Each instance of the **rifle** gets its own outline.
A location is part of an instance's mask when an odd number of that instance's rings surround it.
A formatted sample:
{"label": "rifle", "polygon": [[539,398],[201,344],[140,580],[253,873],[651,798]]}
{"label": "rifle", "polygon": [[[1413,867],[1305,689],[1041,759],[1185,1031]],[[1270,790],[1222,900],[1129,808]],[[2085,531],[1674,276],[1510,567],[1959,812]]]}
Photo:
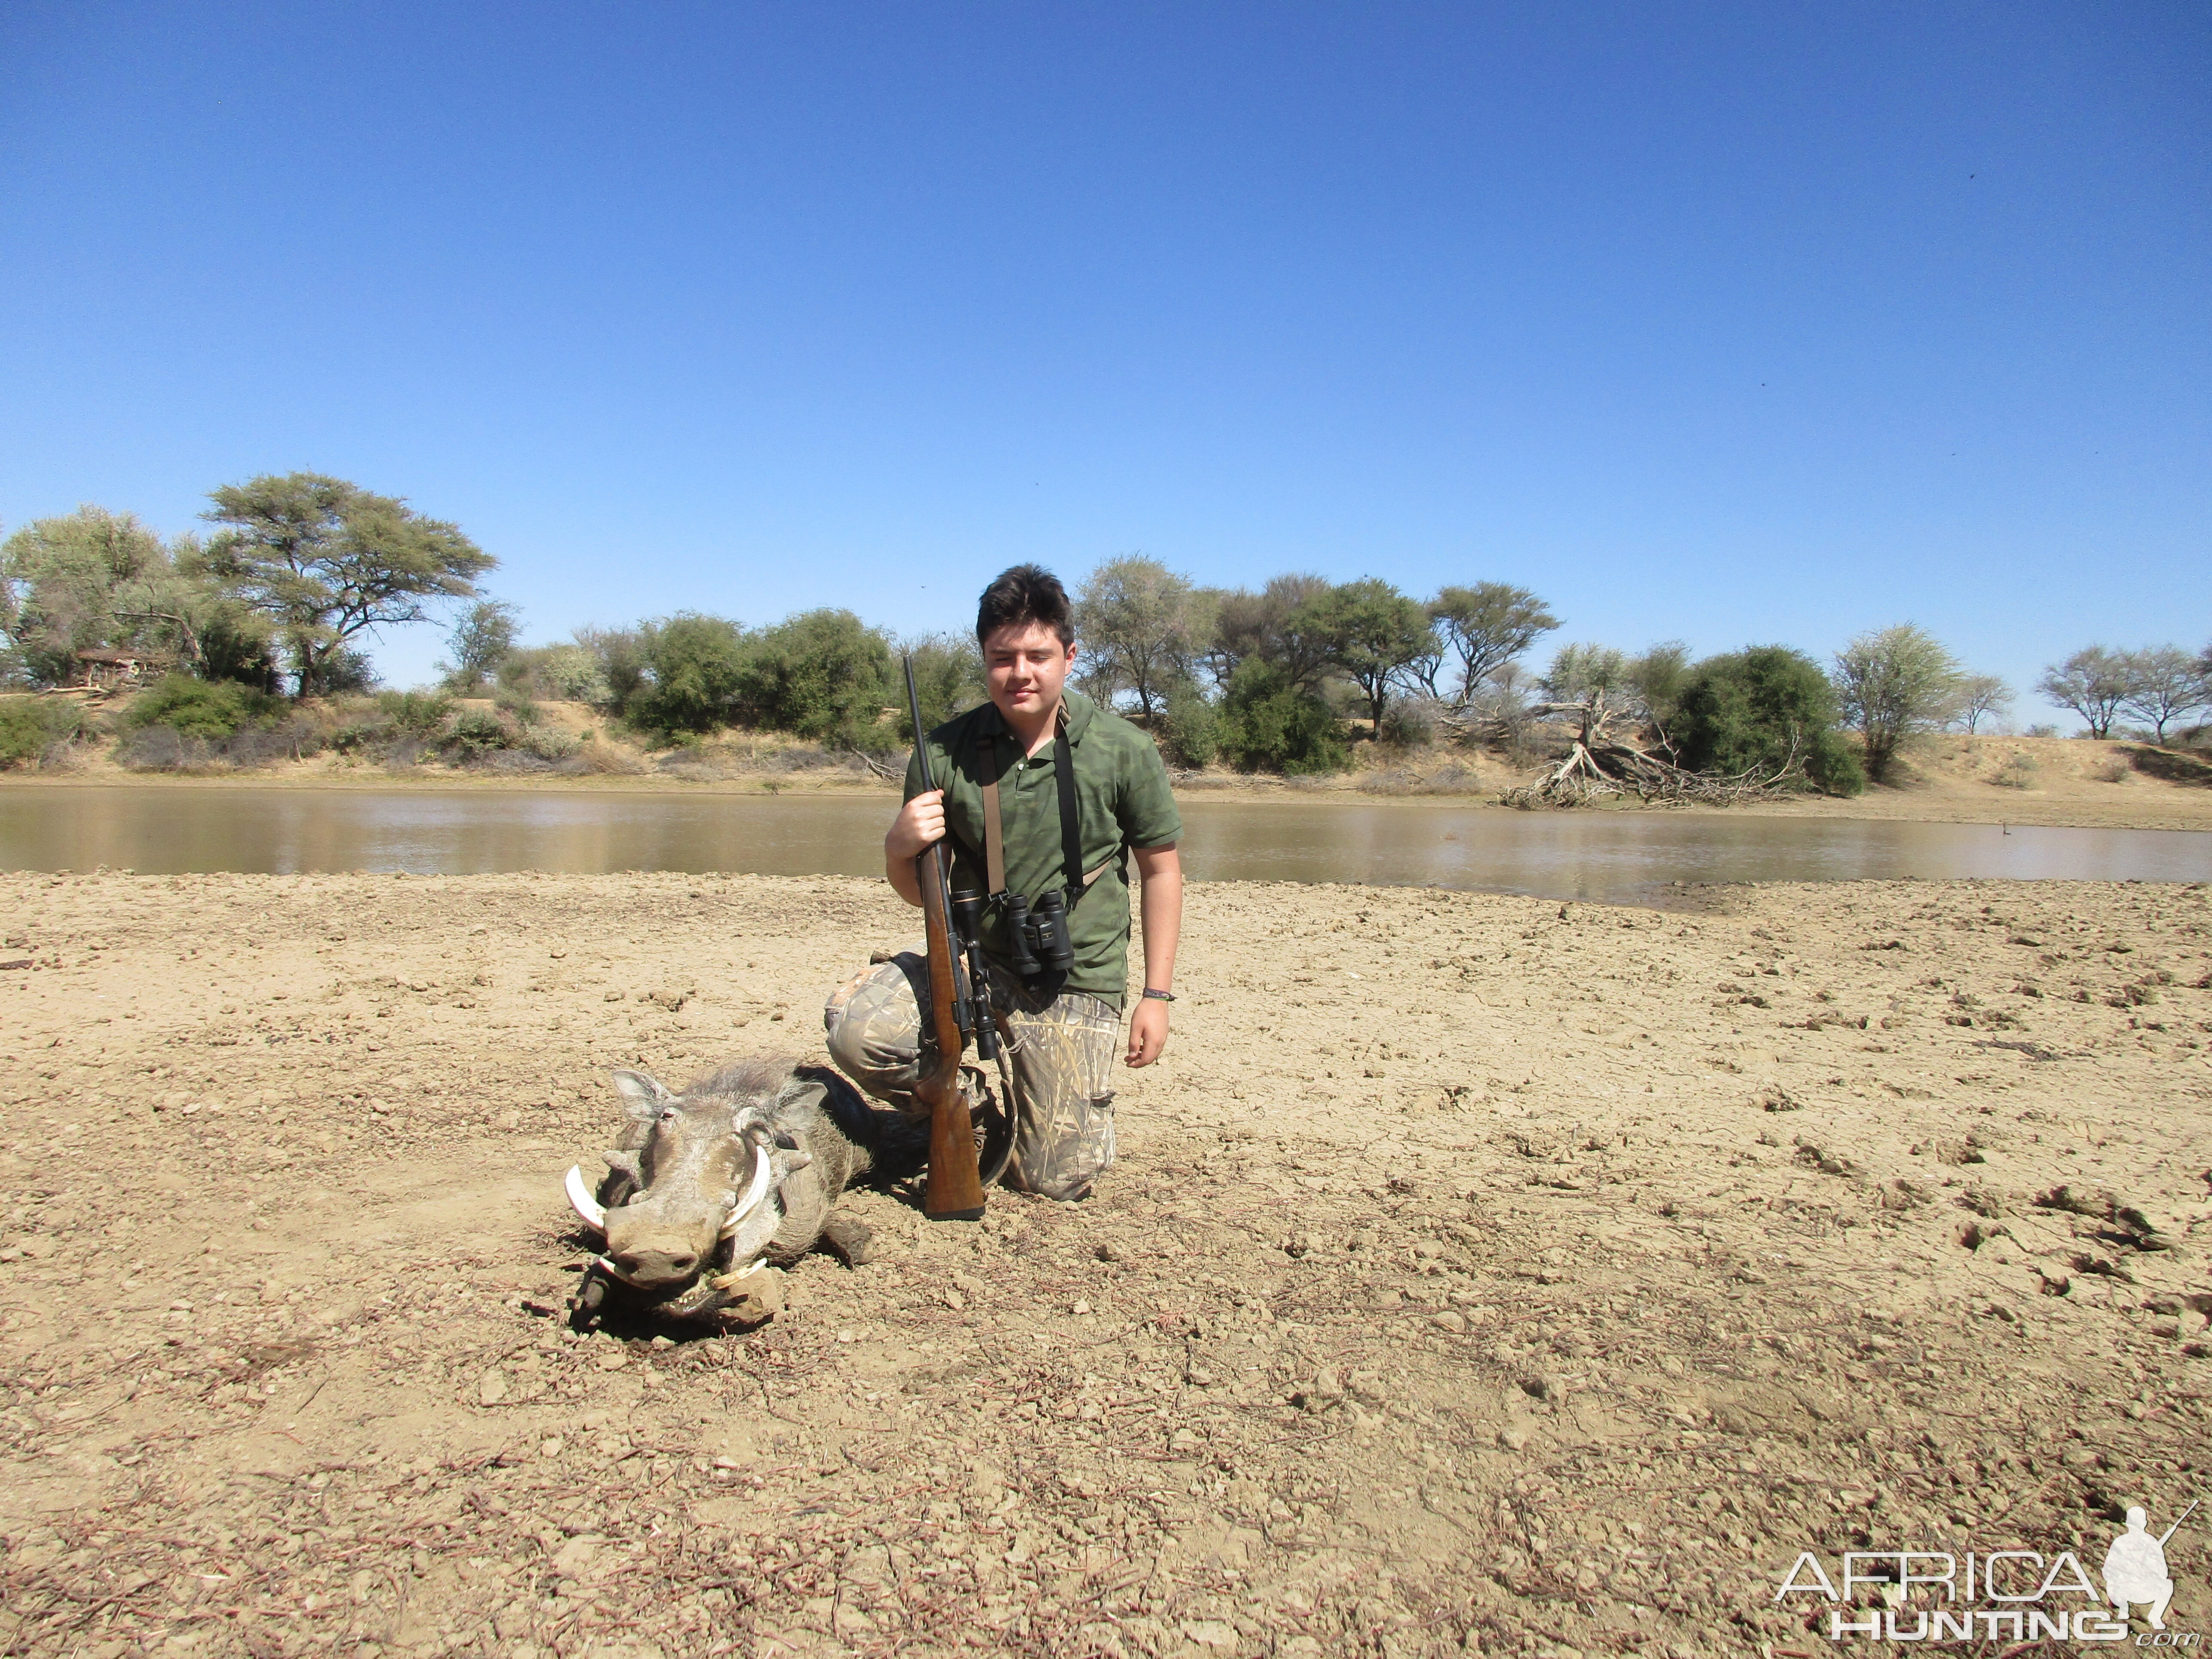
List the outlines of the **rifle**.
{"label": "rifle", "polygon": [[[931,1006],[928,1012],[936,1047],[938,1068],[918,1083],[915,1092],[932,1111],[925,1214],[931,1219],[977,1219],[985,1207],[969,1099],[960,1079],[961,1060],[969,1034],[975,1034],[980,1058],[994,1059],[999,1041],[979,961],[963,961],[956,935],[945,844],[942,839],[926,847],[915,859],[926,932]],[[902,657],[922,792],[934,789],[910,657]],[[981,906],[976,896],[963,895],[963,908],[972,922]]]}
{"label": "rifle", "polygon": [[2202,1498],[2193,1501],[2159,1538],[2158,1541],[2161,1548],[2178,1528],[2199,1504]]}

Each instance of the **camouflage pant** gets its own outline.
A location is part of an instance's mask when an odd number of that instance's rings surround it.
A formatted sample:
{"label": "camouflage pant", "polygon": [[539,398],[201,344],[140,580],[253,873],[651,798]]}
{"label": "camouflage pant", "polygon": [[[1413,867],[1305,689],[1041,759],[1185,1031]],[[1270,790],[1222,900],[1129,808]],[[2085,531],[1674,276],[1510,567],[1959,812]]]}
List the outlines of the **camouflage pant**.
{"label": "camouflage pant", "polygon": [[[1115,1157],[1113,1066],[1121,1045],[1120,1018],[1110,1003],[1073,991],[1042,1000],[1030,994],[1017,981],[993,974],[992,1000],[1014,1077],[1013,1147],[1003,1182],[1011,1188],[1064,1200],[1083,1199]],[[927,958],[919,950],[908,950],[852,977],[833,994],[824,1011],[828,1048],[837,1066],[866,1092],[912,1115],[926,1112],[913,1091],[938,1058],[933,1033],[925,1032],[921,1011],[930,1001]]]}

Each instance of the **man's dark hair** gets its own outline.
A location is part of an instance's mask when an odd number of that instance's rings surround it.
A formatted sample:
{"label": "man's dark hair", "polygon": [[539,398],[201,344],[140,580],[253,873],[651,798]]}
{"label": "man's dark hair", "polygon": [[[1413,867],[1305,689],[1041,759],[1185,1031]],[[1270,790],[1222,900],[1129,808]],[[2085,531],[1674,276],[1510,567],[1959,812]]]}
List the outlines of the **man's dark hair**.
{"label": "man's dark hair", "polygon": [[1065,647],[1074,641],[1074,629],[1069,598],[1058,578],[1040,566],[1024,563],[1003,571],[985,590],[980,599],[976,630],[979,643],[985,642],[992,633],[1006,626],[1039,623],[1050,628]]}

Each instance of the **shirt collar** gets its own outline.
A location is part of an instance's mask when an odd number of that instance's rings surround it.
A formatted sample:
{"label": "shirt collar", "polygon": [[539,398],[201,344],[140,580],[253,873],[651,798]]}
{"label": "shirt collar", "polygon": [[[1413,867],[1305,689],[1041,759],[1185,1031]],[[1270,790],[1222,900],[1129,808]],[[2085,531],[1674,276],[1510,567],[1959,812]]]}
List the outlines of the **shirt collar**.
{"label": "shirt collar", "polygon": [[[1071,745],[1079,743],[1095,718],[1097,704],[1080,691],[1064,690],[1062,712],[1066,732]],[[984,733],[994,738],[1012,736],[1002,712],[996,704],[987,700],[983,706]]]}

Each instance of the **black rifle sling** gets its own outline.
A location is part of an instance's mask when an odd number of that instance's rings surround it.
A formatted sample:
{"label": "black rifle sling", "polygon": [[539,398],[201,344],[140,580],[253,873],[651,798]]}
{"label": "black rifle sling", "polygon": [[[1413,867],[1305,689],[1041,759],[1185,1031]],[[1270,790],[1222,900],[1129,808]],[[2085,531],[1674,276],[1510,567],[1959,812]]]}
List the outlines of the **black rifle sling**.
{"label": "black rifle sling", "polygon": [[1055,729],[1054,761],[1063,854],[1063,877],[1067,909],[1072,913],[1088,884],[1083,869],[1079,815],[1072,754],[1064,713]]}

